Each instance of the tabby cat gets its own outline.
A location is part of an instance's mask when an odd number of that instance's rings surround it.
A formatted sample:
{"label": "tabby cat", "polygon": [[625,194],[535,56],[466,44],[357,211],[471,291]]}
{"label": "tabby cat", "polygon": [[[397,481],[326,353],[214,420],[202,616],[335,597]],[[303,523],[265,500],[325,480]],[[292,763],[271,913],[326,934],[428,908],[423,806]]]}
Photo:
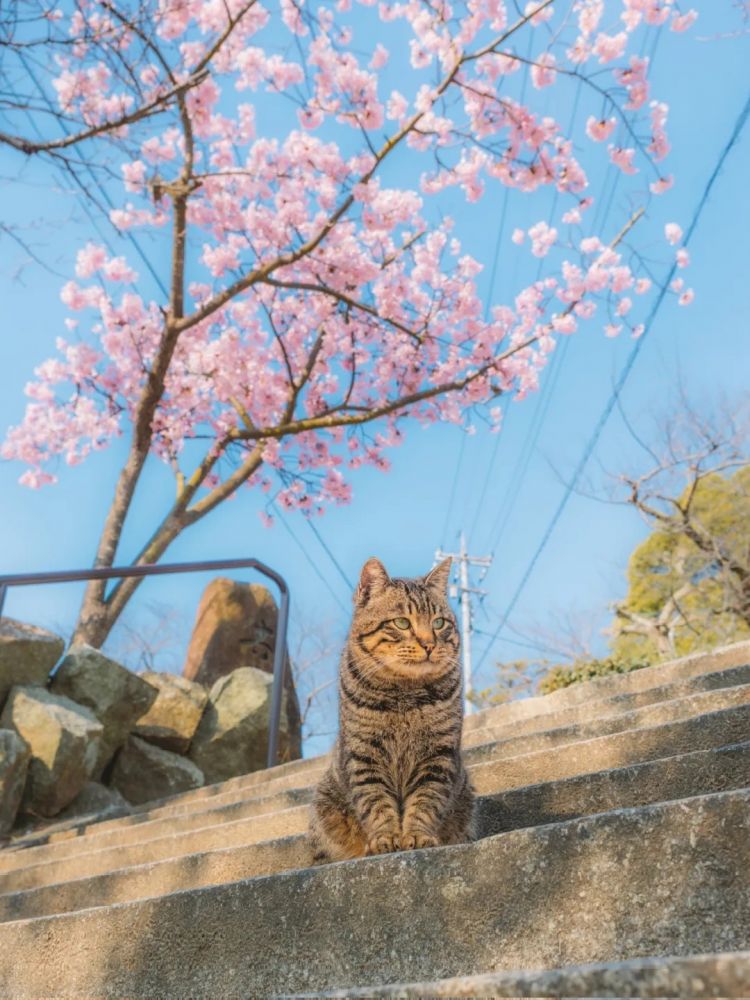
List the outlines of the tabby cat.
{"label": "tabby cat", "polygon": [[311,834],[315,863],[468,841],[471,837],[473,793],[461,756],[462,700],[458,629],[446,595],[451,563],[447,559],[421,579],[391,579],[378,559],[366,561],[354,597],[353,621],[340,664],[339,687],[339,734],[328,769],[317,786],[311,812]]}

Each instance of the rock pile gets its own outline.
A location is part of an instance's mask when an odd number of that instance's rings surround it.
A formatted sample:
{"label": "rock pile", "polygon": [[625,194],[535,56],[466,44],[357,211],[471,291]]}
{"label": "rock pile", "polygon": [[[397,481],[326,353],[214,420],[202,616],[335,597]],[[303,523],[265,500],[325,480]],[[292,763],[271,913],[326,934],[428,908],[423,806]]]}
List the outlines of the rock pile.
{"label": "rock pile", "polygon": [[[216,670],[217,679],[209,688],[189,678],[151,672],[133,673],[98,650],[83,644],[70,648],[55,670],[64,649],[64,640],[48,631],[7,618],[0,619],[0,839],[16,828],[30,828],[39,823],[93,814],[123,815],[142,803],[184,792],[265,767],[272,680],[265,670],[243,664],[232,654],[230,672]],[[288,688],[283,700],[280,739],[282,760],[299,756],[300,730],[289,730]]]}

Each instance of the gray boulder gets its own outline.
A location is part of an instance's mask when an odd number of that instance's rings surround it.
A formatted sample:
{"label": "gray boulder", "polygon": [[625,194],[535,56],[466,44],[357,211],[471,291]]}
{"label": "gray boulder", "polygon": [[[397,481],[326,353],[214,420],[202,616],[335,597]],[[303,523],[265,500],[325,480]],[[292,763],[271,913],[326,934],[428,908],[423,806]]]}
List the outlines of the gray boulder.
{"label": "gray boulder", "polygon": [[11,618],[0,618],[0,710],[11,688],[17,685],[44,685],[51,670],[64,651],[64,640],[58,636],[41,628],[23,623]]}
{"label": "gray boulder", "polygon": [[27,744],[15,731],[8,729],[0,729],[0,838],[6,836],[12,828],[20,805],[30,757],[30,750]]}
{"label": "gray boulder", "polygon": [[112,785],[133,805],[164,798],[202,786],[204,782],[204,776],[200,769],[188,759],[131,736],[116,758],[111,778]]}
{"label": "gray boulder", "polygon": [[21,811],[48,817],[56,815],[77,796],[91,776],[98,758],[103,727],[88,709],[68,699],[34,687],[13,687],[0,718],[0,728],[10,728],[16,731],[29,746],[31,754],[26,784],[21,805]]}
{"label": "gray boulder", "polygon": [[[207,706],[191,745],[189,756],[202,770],[208,783],[216,783],[234,776],[261,769],[266,765],[272,683],[272,677],[263,671],[249,667],[241,667],[216,682],[211,689]],[[287,736],[287,715],[282,704],[280,736],[283,741]]]}
{"label": "gray boulder", "polygon": [[81,817],[94,817],[98,820],[113,818],[126,815],[132,812],[131,806],[116,789],[107,787],[99,782],[87,782],[81,791],[65,810],[61,812],[57,818],[59,820],[75,819]]}
{"label": "gray boulder", "polygon": [[208,692],[199,684],[177,675],[147,671],[138,675],[159,691],[156,699],[146,713],[138,721],[133,730],[135,735],[164,749],[180,753],[186,753],[198,726],[208,698]]}
{"label": "gray boulder", "polygon": [[52,693],[66,696],[90,709],[103,726],[104,731],[92,777],[98,778],[119,747],[123,745],[136,722],[150,707],[159,692],[145,681],[92,647],[82,644],[72,648],[65,657],[55,674],[51,686]]}

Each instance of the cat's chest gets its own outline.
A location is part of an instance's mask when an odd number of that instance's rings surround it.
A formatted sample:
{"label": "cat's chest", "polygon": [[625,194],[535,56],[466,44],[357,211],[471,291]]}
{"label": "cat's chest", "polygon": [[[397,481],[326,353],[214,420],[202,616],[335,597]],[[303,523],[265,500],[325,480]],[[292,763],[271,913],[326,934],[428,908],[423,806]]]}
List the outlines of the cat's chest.
{"label": "cat's chest", "polygon": [[[435,753],[437,745],[453,742],[453,736],[445,736],[445,726],[436,726],[436,718],[417,712],[394,713],[389,716],[382,733],[382,743],[384,752],[391,769],[394,774],[430,758]],[[455,740],[460,730],[457,726]]]}

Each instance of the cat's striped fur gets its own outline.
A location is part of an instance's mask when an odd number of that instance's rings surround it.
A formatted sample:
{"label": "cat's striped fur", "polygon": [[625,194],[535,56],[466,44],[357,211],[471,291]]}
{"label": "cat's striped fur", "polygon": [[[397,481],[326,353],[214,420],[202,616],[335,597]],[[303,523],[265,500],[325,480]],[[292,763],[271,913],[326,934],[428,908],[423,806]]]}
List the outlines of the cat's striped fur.
{"label": "cat's striped fur", "polygon": [[462,699],[458,628],[446,594],[451,563],[448,559],[422,579],[390,579],[380,561],[371,558],[364,566],[355,596],[353,622],[341,660],[339,682],[339,734],[328,769],[317,786],[311,813],[311,836],[316,863],[388,852],[464,842],[471,839],[473,792],[461,757]]}

